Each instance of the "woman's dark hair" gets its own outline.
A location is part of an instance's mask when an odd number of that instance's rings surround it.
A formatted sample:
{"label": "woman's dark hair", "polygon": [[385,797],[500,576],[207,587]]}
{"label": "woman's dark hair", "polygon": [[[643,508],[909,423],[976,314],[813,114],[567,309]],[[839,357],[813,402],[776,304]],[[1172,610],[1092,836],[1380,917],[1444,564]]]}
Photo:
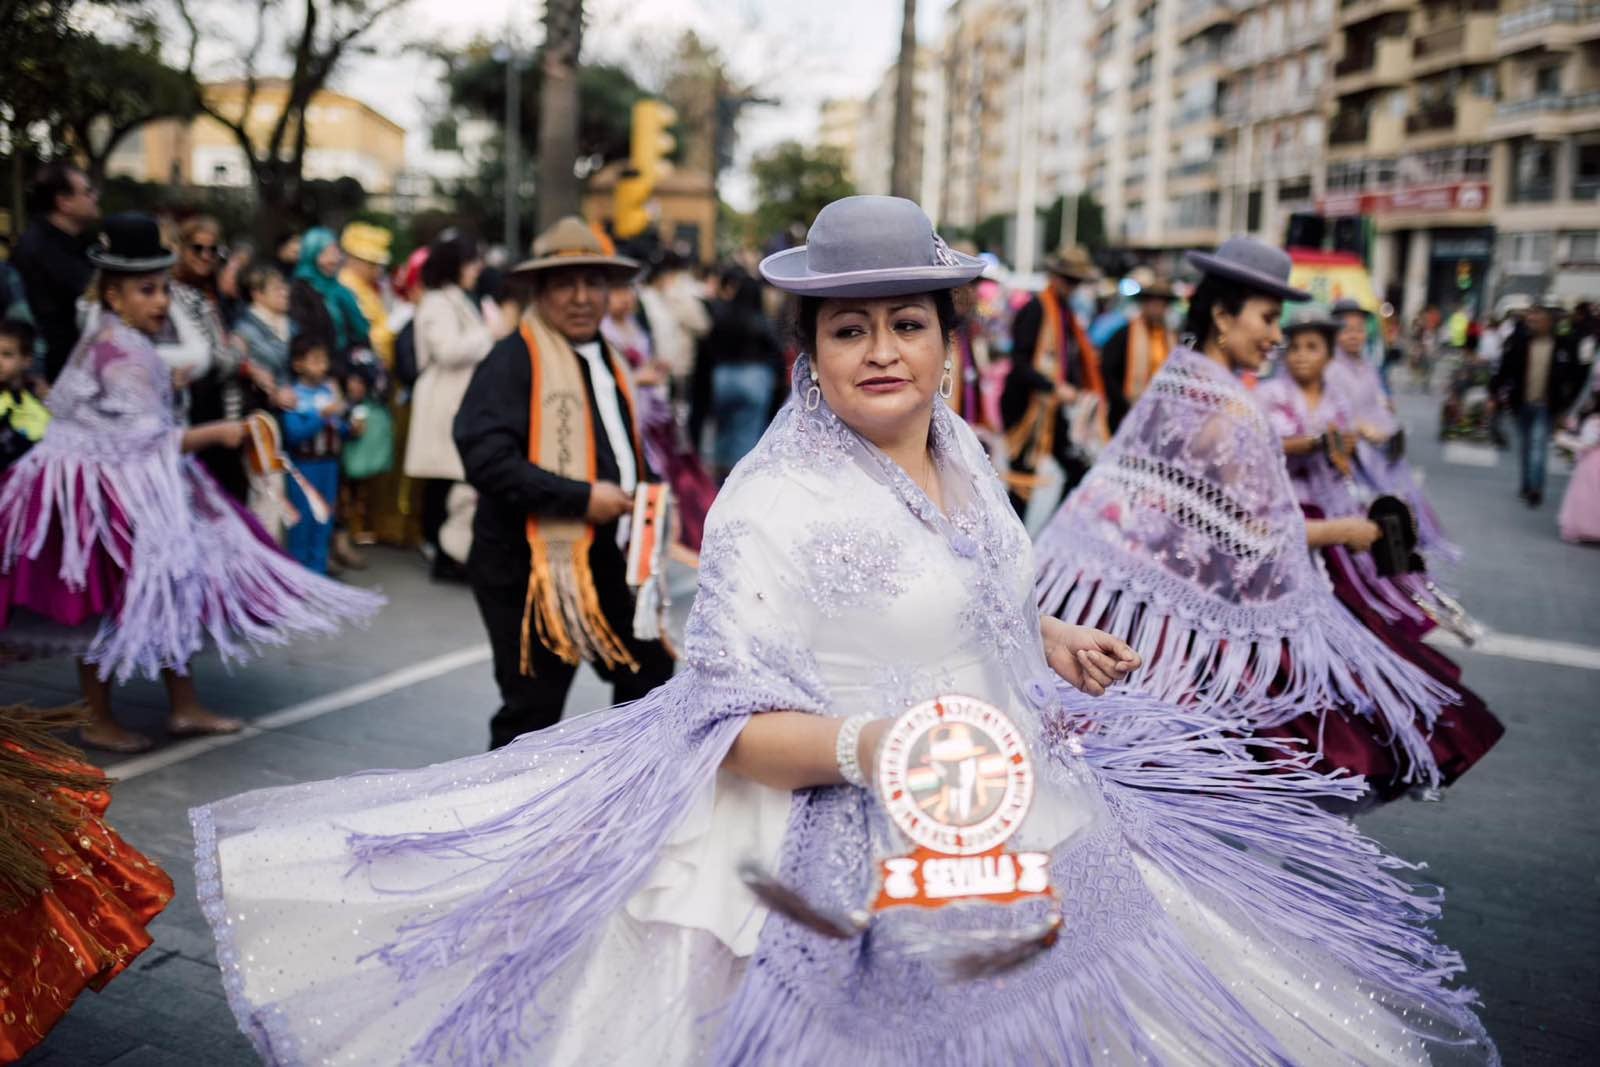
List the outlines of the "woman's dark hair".
{"label": "woman's dark hair", "polygon": [[321,348],[331,359],[331,346],[326,339],[316,332],[302,332],[295,335],[291,340],[289,346],[289,361],[291,365],[297,363],[312,351]]}
{"label": "woman's dark hair", "polygon": [[[802,350],[808,353],[816,353],[817,323],[821,306],[825,298],[806,296],[800,296],[791,326],[795,338]],[[933,301],[941,333],[946,342],[961,322],[961,317],[956,311],[952,289],[939,289],[928,294]]]}
{"label": "woman's dark hair", "polygon": [[436,239],[429,247],[429,253],[421,269],[421,280],[426,289],[436,289],[459,284],[464,267],[478,256],[477,243],[471,238],[457,233],[450,236]]}
{"label": "woman's dark hair", "polygon": [[1238,315],[1253,292],[1242,285],[1210,275],[1205,275],[1191,296],[1183,333],[1193,336],[1195,349],[1201,349],[1216,331],[1213,309],[1220,308],[1230,315]]}

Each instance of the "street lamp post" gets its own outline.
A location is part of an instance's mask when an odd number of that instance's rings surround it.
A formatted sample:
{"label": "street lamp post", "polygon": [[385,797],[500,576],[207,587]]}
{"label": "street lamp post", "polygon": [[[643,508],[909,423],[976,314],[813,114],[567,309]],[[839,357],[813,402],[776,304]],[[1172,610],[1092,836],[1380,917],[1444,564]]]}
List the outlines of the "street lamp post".
{"label": "street lamp post", "polygon": [[494,48],[494,58],[504,64],[506,100],[503,159],[505,171],[504,184],[504,230],[503,243],[514,259],[519,248],[520,126],[520,82],[518,56],[513,46],[503,44]]}

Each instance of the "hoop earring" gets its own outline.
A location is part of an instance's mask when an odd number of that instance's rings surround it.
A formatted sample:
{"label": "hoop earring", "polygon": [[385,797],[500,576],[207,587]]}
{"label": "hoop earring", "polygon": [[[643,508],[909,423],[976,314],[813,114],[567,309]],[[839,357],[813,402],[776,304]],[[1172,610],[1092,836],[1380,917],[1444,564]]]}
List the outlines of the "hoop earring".
{"label": "hoop earring", "polygon": [[952,398],[954,390],[953,364],[948,358],[944,365],[944,373],[940,381],[939,394],[946,402]]}
{"label": "hoop earring", "polygon": [[804,404],[806,412],[815,412],[820,405],[820,389],[818,383],[818,377],[814,364],[810,370],[810,380],[811,384],[806,393]]}

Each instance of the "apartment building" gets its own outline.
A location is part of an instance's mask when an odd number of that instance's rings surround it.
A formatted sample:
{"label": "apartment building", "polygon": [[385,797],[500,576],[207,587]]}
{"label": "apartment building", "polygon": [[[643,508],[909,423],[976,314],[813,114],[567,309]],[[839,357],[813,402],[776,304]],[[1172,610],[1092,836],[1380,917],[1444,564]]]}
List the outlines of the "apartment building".
{"label": "apartment building", "polygon": [[1490,290],[1496,302],[1504,295],[1555,292],[1569,299],[1600,299],[1600,1],[1526,0],[1501,4],[1495,35],[1499,96],[1486,130],[1491,145],[1490,186],[1496,241]]}
{"label": "apartment building", "polygon": [[946,15],[946,30],[939,57],[942,86],[942,182],[929,209],[945,227],[968,229],[995,215],[1014,213],[1017,209],[1022,79],[1025,54],[1026,0],[955,0]]}
{"label": "apartment building", "polygon": [[[884,73],[878,85],[861,105],[849,160],[850,175],[859,193],[882,195],[890,193],[897,90],[897,66],[891,65]],[[921,199],[924,182],[924,161],[930,103],[936,96],[933,84],[938,77],[938,65],[933,49],[919,47],[914,71],[912,117],[912,196]],[[846,142],[845,136],[835,136],[835,142]]]}
{"label": "apartment building", "polygon": [[839,98],[825,101],[821,104],[817,137],[818,146],[835,152],[844,163],[848,175],[854,183],[859,181],[854,168],[866,104],[862,100],[850,98]]}

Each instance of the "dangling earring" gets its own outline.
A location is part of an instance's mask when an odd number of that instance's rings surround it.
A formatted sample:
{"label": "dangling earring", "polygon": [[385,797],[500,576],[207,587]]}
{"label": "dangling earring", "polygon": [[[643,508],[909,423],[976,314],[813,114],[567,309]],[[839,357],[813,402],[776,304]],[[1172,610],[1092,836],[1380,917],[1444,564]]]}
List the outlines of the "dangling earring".
{"label": "dangling earring", "polygon": [[820,389],[818,385],[818,376],[814,363],[810,369],[809,377],[811,383],[805,395],[805,411],[810,412],[816,411],[820,405]]}
{"label": "dangling earring", "polygon": [[948,357],[944,364],[944,373],[939,386],[939,394],[946,402],[952,398],[954,390],[953,363]]}

